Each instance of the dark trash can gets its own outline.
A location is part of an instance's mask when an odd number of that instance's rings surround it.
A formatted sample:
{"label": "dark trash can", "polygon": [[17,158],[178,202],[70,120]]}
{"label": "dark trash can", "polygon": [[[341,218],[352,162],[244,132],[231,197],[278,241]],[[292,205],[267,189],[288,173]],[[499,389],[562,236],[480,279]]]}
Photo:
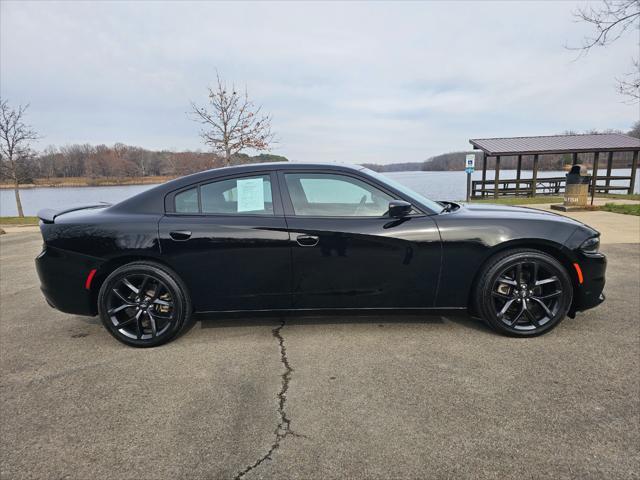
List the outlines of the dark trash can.
{"label": "dark trash can", "polygon": [[574,206],[585,207],[587,204],[589,190],[589,186],[591,182],[591,175],[588,175],[585,167],[581,165],[573,165],[570,171],[566,176],[566,182],[564,200],[564,206]]}

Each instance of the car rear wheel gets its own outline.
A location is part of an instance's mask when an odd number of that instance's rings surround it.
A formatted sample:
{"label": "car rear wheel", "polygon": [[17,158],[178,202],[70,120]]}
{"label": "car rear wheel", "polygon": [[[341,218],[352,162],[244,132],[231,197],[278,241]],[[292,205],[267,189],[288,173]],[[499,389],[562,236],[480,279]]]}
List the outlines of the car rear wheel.
{"label": "car rear wheel", "polygon": [[150,262],[134,262],[120,267],[110,274],[101,286],[98,297],[98,309],[103,324],[116,339],[128,345],[138,347],[151,347],[160,345],[174,339],[186,326],[190,320],[191,306],[186,289],[176,274],[164,266]]}
{"label": "car rear wheel", "polygon": [[486,322],[499,332],[513,336],[535,336],[549,331],[564,319],[572,303],[573,291],[572,283],[568,273],[561,263],[553,257],[541,251],[525,249],[507,251],[490,260],[481,274],[475,294],[476,308]]}

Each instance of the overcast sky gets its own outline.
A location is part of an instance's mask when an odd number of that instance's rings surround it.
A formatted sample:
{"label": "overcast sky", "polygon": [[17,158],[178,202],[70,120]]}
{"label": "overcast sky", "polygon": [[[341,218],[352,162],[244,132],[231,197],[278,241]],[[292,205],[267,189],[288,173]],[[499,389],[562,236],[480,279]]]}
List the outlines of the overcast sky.
{"label": "overcast sky", "polygon": [[205,149],[197,135],[199,126],[188,119],[189,101],[206,102],[206,86],[214,82],[216,69],[229,81],[248,88],[251,97],[273,115],[273,127],[281,142],[272,151],[298,161],[379,162],[420,161],[438,153],[469,149],[468,138],[551,134],[595,128],[628,130],[639,115],[638,105],[628,105],[615,91],[615,78],[631,68],[630,58],[638,51],[638,32],[633,32],[608,49],[596,49],[580,60],[563,46],[579,43],[589,27],[575,23],[570,13],[583,1],[500,2],[342,3],[72,2],[31,2],[1,1],[0,95],[14,104],[30,102],[29,121],[44,137],[37,147],[74,143],[111,144],[118,142],[154,149]]}

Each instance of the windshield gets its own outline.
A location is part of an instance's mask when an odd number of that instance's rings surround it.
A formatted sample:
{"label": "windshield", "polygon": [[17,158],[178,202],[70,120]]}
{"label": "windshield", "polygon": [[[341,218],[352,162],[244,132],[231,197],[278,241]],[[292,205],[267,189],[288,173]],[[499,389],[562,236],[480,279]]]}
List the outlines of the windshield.
{"label": "windshield", "polygon": [[415,199],[433,211],[439,213],[443,211],[443,206],[435,201],[429,199],[385,175],[378,173],[365,167],[362,171],[386,184],[387,184],[409,197]]}

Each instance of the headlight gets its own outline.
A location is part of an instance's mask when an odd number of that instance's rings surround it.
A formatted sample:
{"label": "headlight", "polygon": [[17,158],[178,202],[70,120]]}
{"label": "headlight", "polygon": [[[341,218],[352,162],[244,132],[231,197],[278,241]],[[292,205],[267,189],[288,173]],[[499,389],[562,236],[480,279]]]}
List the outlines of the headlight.
{"label": "headlight", "polygon": [[582,252],[589,254],[593,254],[598,253],[599,246],[600,242],[600,239],[597,235],[596,237],[592,237],[583,242],[581,246],[579,247]]}

